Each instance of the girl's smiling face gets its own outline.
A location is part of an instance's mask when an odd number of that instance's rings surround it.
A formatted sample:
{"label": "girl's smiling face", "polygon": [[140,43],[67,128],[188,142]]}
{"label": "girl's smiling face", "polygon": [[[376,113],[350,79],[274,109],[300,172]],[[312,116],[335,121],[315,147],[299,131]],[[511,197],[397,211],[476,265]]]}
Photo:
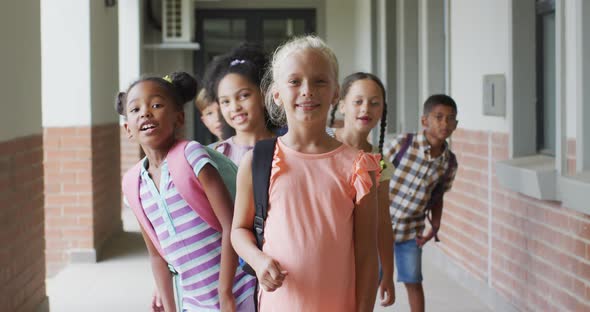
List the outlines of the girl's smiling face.
{"label": "girl's smiling face", "polygon": [[345,127],[351,127],[355,130],[367,133],[373,129],[380,120],[382,116],[384,104],[383,91],[377,83],[370,79],[363,79],[352,82],[346,95],[341,101],[339,107],[340,112],[344,115]]}
{"label": "girl's smiling face", "polygon": [[124,126],[130,138],[134,138],[142,147],[157,148],[174,140],[175,130],[184,124],[184,112],[180,110],[165,88],[153,81],[144,81],[137,84],[130,89],[127,95],[126,112],[126,119]]}
{"label": "girl's smiling face", "polygon": [[218,102],[222,115],[228,124],[237,131],[247,132],[252,130],[265,124],[264,115],[264,103],[260,88],[241,75],[232,73],[222,78],[218,85]]}
{"label": "girl's smiling face", "polygon": [[326,118],[331,105],[337,102],[338,96],[338,84],[331,64],[321,52],[310,49],[302,50],[293,53],[285,59],[278,69],[273,95],[274,102],[278,105],[282,105],[286,114],[288,122],[291,126],[293,122],[311,122],[325,124]]}

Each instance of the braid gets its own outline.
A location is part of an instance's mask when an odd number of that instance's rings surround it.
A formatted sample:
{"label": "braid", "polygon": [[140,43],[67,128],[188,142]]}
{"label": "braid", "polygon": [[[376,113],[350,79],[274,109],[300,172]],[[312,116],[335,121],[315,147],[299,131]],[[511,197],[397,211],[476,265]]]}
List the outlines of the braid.
{"label": "braid", "polygon": [[[378,148],[379,146],[379,152],[382,158],[383,158],[383,146],[387,124],[387,105],[384,101],[383,106],[383,110],[380,125],[380,134],[379,143]],[[382,166],[384,167],[383,170],[386,166]]]}
{"label": "braid", "polygon": [[338,106],[338,102],[335,103],[330,113],[330,120],[328,126],[330,128],[332,128],[335,120],[335,114]]}

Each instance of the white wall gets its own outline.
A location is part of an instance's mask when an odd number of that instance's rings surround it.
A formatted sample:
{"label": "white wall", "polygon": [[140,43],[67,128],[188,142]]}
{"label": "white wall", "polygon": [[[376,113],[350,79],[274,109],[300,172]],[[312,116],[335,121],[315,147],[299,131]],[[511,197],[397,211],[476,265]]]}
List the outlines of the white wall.
{"label": "white wall", "polygon": [[[370,1],[364,0],[302,0],[298,1],[288,0],[261,0],[243,1],[235,0],[201,1],[195,0],[195,9],[202,8],[300,8],[316,8],[317,33],[324,38],[337,55],[340,65],[341,77],[358,70],[371,71],[371,23],[370,16],[371,12]],[[187,67],[190,72],[191,68],[183,61],[190,52],[164,52],[144,51],[145,63],[144,72],[160,73],[171,68]],[[152,31],[144,36],[145,41],[157,39],[158,34]],[[158,5],[158,1],[154,1],[155,5]],[[144,32],[147,27],[143,26]]]}
{"label": "white wall", "polygon": [[42,61],[43,103],[43,127],[52,127],[82,126],[91,124],[90,96],[90,65],[89,24],[90,6],[88,1],[72,0],[43,0],[41,4]]}
{"label": "white wall", "polygon": [[[372,72],[373,64],[376,60],[372,60],[373,56],[373,22],[371,1],[365,0],[356,0],[354,10],[354,19],[351,23],[350,19],[347,23],[354,25],[351,30],[350,25],[347,26],[349,34],[355,34],[355,41],[346,40],[340,44],[349,46],[347,48],[353,51],[355,59],[354,68],[342,71],[342,78],[352,73],[357,71]],[[339,8],[333,11],[328,11],[328,17],[332,16],[334,20],[335,18],[341,19],[344,18],[337,15],[341,12]],[[328,36],[328,43],[331,44],[331,40]],[[335,28],[334,31],[338,31],[339,28]],[[337,1],[338,5],[341,1]],[[329,24],[328,28],[332,28]]]}
{"label": "white wall", "polygon": [[[257,0],[246,1],[236,0],[204,1],[195,0],[194,5],[196,9],[203,8],[214,9],[267,8],[281,9],[294,8],[316,8],[316,29],[318,34],[323,37],[333,50],[338,58],[340,66],[340,78],[358,70],[371,71],[372,62],[371,41],[371,12],[370,1],[362,0]],[[193,51],[181,50],[176,51],[145,49],[140,48],[141,52],[141,73],[161,75],[177,70],[193,71]],[[143,23],[142,30],[142,40],[146,43],[160,42],[161,34]],[[120,20],[129,22],[132,28],[139,23],[133,10],[126,10],[122,8]],[[133,72],[136,65],[134,58],[130,64],[121,62],[120,74]],[[193,107],[187,105],[187,132],[192,132],[193,127],[191,119]],[[143,44],[126,31],[126,37],[131,38],[135,48],[126,44],[125,51],[136,51],[135,46]],[[154,12],[159,11],[159,1],[154,1]],[[121,79],[127,79],[131,76],[121,77]]]}
{"label": "white wall", "polygon": [[142,24],[143,9],[142,1],[138,0],[118,0],[118,24],[119,28],[118,32],[119,64],[119,90],[124,90],[136,79],[141,75],[142,45],[142,32],[141,28]]}
{"label": "white wall", "polygon": [[[510,0],[487,1],[483,0],[453,0],[450,7],[451,41],[450,47],[451,93],[459,106],[460,126],[464,128],[507,132],[509,128],[508,118],[484,116],[482,112],[482,84],[481,80],[483,75],[496,73],[509,74],[510,70],[510,27]],[[576,7],[576,1],[565,1],[566,13],[565,23],[566,87],[565,94],[566,120],[566,133],[568,138],[574,138],[576,134],[576,103],[577,99],[576,74],[579,62],[576,58],[576,51],[578,47],[576,26],[578,22]],[[506,75],[506,83],[508,89],[512,83],[510,75]],[[507,97],[507,104],[511,100]]]}
{"label": "white wall", "polygon": [[509,126],[507,118],[499,117],[484,116],[482,112],[482,99],[483,95],[482,84],[483,74],[505,74],[507,87],[511,84],[510,78],[507,74],[510,66],[509,33],[510,16],[509,11],[510,0],[452,0],[450,7],[450,94],[457,102],[459,113],[460,127],[468,129],[508,132]]}
{"label": "white wall", "polygon": [[356,7],[355,0],[326,0],[326,12],[325,18],[317,14],[316,19],[326,18],[326,33],[323,37],[336,54],[339,62],[340,79],[352,72],[359,70],[357,63],[355,50],[357,46],[356,42],[357,38],[356,33],[354,30],[355,22],[355,11]]}
{"label": "white wall", "polygon": [[0,142],[24,136],[41,133],[41,48],[40,23],[39,19],[40,13],[40,6],[38,1],[1,1],[0,6],[0,37],[2,41],[0,64],[2,71],[0,78],[0,106],[3,111],[0,115]]}
{"label": "white wall", "polygon": [[90,0],[90,46],[91,68],[90,86],[91,90],[92,124],[94,125],[118,122],[119,118],[114,108],[114,100],[119,88],[118,78],[119,74],[118,67],[118,16],[116,7],[105,7],[104,1],[96,1]]}

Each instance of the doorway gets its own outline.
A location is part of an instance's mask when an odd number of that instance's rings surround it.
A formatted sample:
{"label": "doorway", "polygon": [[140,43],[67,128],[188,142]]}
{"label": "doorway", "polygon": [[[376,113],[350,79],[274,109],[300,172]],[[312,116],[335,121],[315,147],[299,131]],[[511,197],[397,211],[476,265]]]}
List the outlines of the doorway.
{"label": "doorway", "polygon": [[[227,52],[242,42],[249,42],[258,44],[269,55],[283,42],[294,36],[316,33],[316,14],[315,9],[239,9],[197,9],[196,14],[196,32],[195,37],[201,48],[194,53],[194,72],[197,76],[202,78],[208,63],[216,56]],[[201,121],[199,112],[195,109],[195,121],[194,138],[203,144],[209,144],[215,140],[214,136],[210,134]]]}

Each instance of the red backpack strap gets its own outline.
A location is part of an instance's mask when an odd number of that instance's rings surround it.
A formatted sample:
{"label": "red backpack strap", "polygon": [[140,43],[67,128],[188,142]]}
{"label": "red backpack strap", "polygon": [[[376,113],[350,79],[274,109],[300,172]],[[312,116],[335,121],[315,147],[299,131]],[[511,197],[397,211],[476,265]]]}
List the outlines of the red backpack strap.
{"label": "red backpack strap", "polygon": [[168,166],[172,180],[178,191],[181,196],[198,215],[210,226],[219,232],[222,230],[221,226],[204,192],[200,183],[194,173],[192,166],[187,160],[185,154],[185,148],[189,142],[185,140],[177,142],[167,154]]}
{"label": "red backpack strap", "polygon": [[124,195],[130,207],[134,213],[140,225],[154,245],[162,257],[164,257],[163,251],[160,245],[155,231],[151,223],[145,214],[140,199],[140,192],[139,192],[141,180],[140,174],[141,172],[142,160],[126,172],[122,181],[122,187]]}

